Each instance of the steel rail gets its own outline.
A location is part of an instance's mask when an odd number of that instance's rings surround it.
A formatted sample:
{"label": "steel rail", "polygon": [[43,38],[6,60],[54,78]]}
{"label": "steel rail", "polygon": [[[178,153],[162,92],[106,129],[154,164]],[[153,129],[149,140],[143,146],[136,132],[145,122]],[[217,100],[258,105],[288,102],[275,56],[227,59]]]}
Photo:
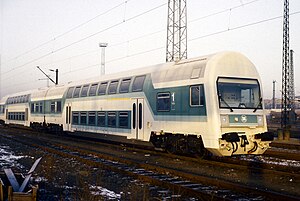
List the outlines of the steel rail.
{"label": "steel rail", "polygon": [[[218,179],[205,176],[197,175],[176,170],[164,167],[158,165],[142,164],[136,164],[137,167],[148,171],[157,172],[164,175],[168,172],[186,179],[191,180],[185,183],[181,181],[174,183],[166,182],[167,178],[159,179],[156,175],[156,178],[152,178],[148,175],[138,174],[130,172],[131,176],[153,184],[163,186],[169,188],[176,189],[177,191],[181,191],[185,192],[189,195],[193,195],[198,197],[203,198],[203,196],[207,199],[217,198],[220,199],[231,200],[227,194],[218,195],[216,194],[214,195],[201,192],[201,193],[190,187],[192,186],[196,187],[197,183],[190,183],[193,182],[199,182],[203,184],[212,185],[216,186],[216,188],[225,188],[226,193],[227,189],[234,190],[239,192],[255,194],[260,196],[264,196],[266,200],[280,199],[289,200],[294,200],[297,198],[292,196],[282,194],[277,192],[262,190],[239,184],[231,182],[218,180]],[[55,153],[64,157],[71,157],[81,161],[88,164],[95,165],[99,166],[99,162],[95,162],[89,158],[83,158],[83,157],[74,155],[74,153],[84,153],[85,156],[95,155],[99,158],[107,158],[107,160],[117,160],[122,163],[129,164],[136,163],[131,161],[127,160],[121,158],[117,159],[114,157],[101,154],[91,151],[81,149],[83,148],[78,148],[68,146],[61,144],[57,144],[58,149],[51,148],[36,144],[29,143],[31,147],[32,145],[49,152]],[[105,168],[111,168],[115,171],[120,171],[120,167],[112,167],[110,163],[109,166],[105,165]],[[18,141],[21,143],[27,143],[28,145],[28,141],[24,142],[23,140],[19,139],[12,139]],[[57,151],[63,147],[64,151]],[[217,192],[216,190],[211,190]],[[181,183],[182,185],[178,185]]]}

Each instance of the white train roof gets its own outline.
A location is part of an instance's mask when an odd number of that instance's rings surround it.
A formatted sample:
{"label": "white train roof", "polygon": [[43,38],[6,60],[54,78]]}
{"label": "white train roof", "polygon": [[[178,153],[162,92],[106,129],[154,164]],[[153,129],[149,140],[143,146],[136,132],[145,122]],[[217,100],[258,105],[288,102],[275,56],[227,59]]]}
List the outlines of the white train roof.
{"label": "white train roof", "polygon": [[8,99],[9,96],[8,95],[3,97],[2,98],[0,101],[0,105],[4,105],[5,104],[7,99]]}
{"label": "white train roof", "polygon": [[[226,51],[223,52],[195,58],[183,60],[178,62],[171,62],[133,70],[113,74],[109,74],[85,80],[66,83],[68,84],[54,86],[47,88],[43,88],[31,91],[17,93],[8,96],[12,97],[20,95],[31,94],[31,101],[47,100],[54,99],[61,99],[69,87],[73,86],[77,86],[111,80],[136,76],[138,75],[151,74],[152,81],[155,88],[183,85],[186,81],[190,84],[196,81],[202,80],[204,82],[212,79],[215,82],[216,77],[223,76],[257,78],[258,74],[252,62],[245,56],[236,52]],[[0,102],[6,102],[5,97]]]}
{"label": "white train roof", "polygon": [[47,100],[60,99],[62,98],[65,92],[68,87],[65,85],[56,85],[58,86],[54,86],[47,88],[42,88],[35,91],[31,94],[31,101]]}

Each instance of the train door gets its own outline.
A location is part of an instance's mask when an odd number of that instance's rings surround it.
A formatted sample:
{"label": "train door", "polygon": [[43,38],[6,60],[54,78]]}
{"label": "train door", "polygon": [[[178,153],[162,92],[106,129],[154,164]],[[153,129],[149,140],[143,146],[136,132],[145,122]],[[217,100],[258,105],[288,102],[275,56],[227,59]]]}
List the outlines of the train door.
{"label": "train door", "polygon": [[132,138],[135,139],[143,140],[144,136],[144,99],[136,98],[137,99],[133,99],[132,104],[132,126],[131,124],[132,132]]}
{"label": "train door", "polygon": [[66,107],[66,130],[70,131],[71,129],[71,124],[72,122],[71,119],[72,121],[71,116],[71,105],[69,102]]}
{"label": "train door", "polygon": [[25,118],[24,116],[25,119],[23,120],[28,121],[28,108],[25,108]]}

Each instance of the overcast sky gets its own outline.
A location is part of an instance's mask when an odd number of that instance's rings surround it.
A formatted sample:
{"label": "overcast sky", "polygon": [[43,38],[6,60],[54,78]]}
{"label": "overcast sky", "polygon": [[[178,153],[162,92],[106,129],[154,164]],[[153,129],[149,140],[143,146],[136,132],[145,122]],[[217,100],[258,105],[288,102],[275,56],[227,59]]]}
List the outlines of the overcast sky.
{"label": "overcast sky", "polygon": [[[63,83],[100,76],[100,51],[99,42],[107,42],[106,55],[106,73],[109,74],[122,71],[165,62],[166,31],[167,19],[167,0],[35,0],[0,0],[1,11],[0,18],[0,31],[1,77],[0,96],[46,86],[47,82],[44,76],[35,66],[39,66],[54,79],[55,75],[47,69],[59,69],[59,82]],[[204,55],[226,50],[238,51],[246,55],[256,66],[262,78],[265,97],[272,98],[272,81],[277,80],[276,95],[280,99],[282,59],[282,48],[283,0],[187,0],[188,22],[188,58]],[[300,0],[290,0],[290,48],[294,50],[295,81],[296,95],[300,95],[300,82],[296,79],[300,77]]]}

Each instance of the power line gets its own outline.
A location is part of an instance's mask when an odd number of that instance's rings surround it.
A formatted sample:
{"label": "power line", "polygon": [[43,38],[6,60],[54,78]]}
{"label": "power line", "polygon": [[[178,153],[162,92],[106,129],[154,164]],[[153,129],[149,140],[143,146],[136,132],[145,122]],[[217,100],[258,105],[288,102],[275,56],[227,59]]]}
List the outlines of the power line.
{"label": "power line", "polygon": [[[263,23],[278,19],[283,17],[282,14],[281,16],[270,18],[263,20],[235,27],[219,31],[205,35],[193,38],[187,41],[189,42],[212,36],[235,30],[240,29],[247,27],[252,26]],[[129,57],[131,57],[147,53],[161,49],[165,48],[166,47],[162,46],[160,47],[159,47],[144,51],[140,52],[139,52],[122,57],[121,57],[107,61],[106,63],[110,63],[128,58]],[[86,69],[87,68],[93,67],[98,65],[99,67],[100,63],[98,63],[92,65],[80,68],[77,69],[73,71],[69,71],[62,74],[63,75],[69,73],[71,73]],[[300,11],[295,12],[289,14],[291,15],[295,15],[300,13]]]}
{"label": "power line", "polygon": [[[253,1],[243,4],[225,9],[208,15],[204,16],[188,21],[188,23],[192,23],[206,18],[210,17],[226,12],[254,3],[261,0],[253,0]],[[150,36],[155,34],[160,33],[165,31],[165,29],[160,29],[160,30],[139,36],[135,38],[122,42],[110,45],[108,48],[111,48],[120,45],[130,42]],[[80,54],[76,55],[63,59],[42,65],[47,65],[64,61],[69,60],[73,58],[85,55],[91,53],[97,52],[99,51],[98,47],[97,49]],[[91,19],[88,21],[93,21],[91,20],[97,17],[95,17]],[[30,62],[32,61],[28,62],[31,63],[35,61],[37,60],[32,60],[34,61]],[[115,7],[122,5],[120,4]],[[36,59],[38,60],[42,58],[40,58]],[[51,54],[54,53],[56,52],[52,52]],[[48,54],[45,56],[49,56]],[[27,65],[27,63],[23,65]],[[224,31],[220,32],[223,33],[223,32]],[[125,19],[124,17],[124,19],[123,22]],[[79,24],[78,27],[80,26]],[[216,34],[215,32],[214,34]],[[61,35],[63,35],[62,33]],[[129,19],[130,21],[130,18]]]}
{"label": "power line", "polygon": [[[282,16],[279,16],[262,20],[256,22],[250,23],[243,25],[231,28],[227,28],[229,29],[219,31],[205,35],[193,38],[187,41],[193,41],[208,37],[226,32],[244,28],[247,27],[252,26],[263,23],[271,21],[282,18],[284,16],[280,15]],[[159,48],[155,48],[148,50],[144,51],[122,57],[117,58],[112,60],[110,60],[106,63],[109,63],[124,59],[126,58],[135,56],[162,49],[165,47],[157,47]],[[94,67],[99,65],[99,63],[92,65],[82,68],[77,69],[72,71],[68,71],[68,72],[61,74],[63,75],[69,73],[71,73],[82,70],[83,69]],[[296,15],[300,13],[300,11],[295,11],[297,12],[290,13],[289,16]],[[32,83],[33,82],[28,82],[26,83],[22,83],[22,84],[23,85],[28,83]],[[18,85],[13,85],[15,86],[19,86],[20,84],[16,84]],[[42,58],[40,57],[35,60]]]}
{"label": "power line", "polygon": [[[283,16],[282,14],[281,16],[277,16],[277,17],[270,18],[263,20],[251,23],[250,23],[243,25],[231,28],[230,28],[223,30],[212,33],[202,36],[198,37],[188,40],[188,41],[192,41],[207,37],[220,34],[226,32],[235,30],[243,28],[250,26],[251,26],[263,23],[270,21],[271,21],[282,18]],[[295,15],[300,13],[300,11],[295,12],[291,13],[290,12],[290,16]]]}
{"label": "power line", "polygon": [[247,3],[241,4],[240,5],[229,8],[219,11],[213,13],[197,18],[187,22],[190,23],[201,20],[207,18],[217,15],[219,15],[219,14],[234,10],[235,9],[248,5],[254,3],[258,1],[261,1],[259,0],[254,0],[252,1]]}
{"label": "power line", "polygon": [[94,36],[111,29],[120,25],[124,23],[132,20],[139,17],[144,15],[157,9],[167,4],[165,3],[163,4],[162,4],[153,8],[143,12],[127,19],[126,21],[124,18],[124,20],[113,25],[97,32],[89,35],[83,38],[71,43],[67,45],[50,52],[39,57],[28,62],[24,64],[11,69],[3,73],[4,74],[6,74],[20,68],[24,67],[24,66],[39,60],[42,58],[46,57],[50,55],[60,51],[73,45],[83,41]]}
{"label": "power line", "polygon": [[[110,49],[114,47],[122,45],[130,42],[144,38],[152,35],[160,33],[166,30],[164,29],[163,29],[153,32],[145,34],[141,36],[135,37],[137,38],[132,38],[132,39],[117,43],[111,45],[106,48]],[[74,55],[70,57],[59,60],[49,63],[45,63],[42,65],[49,65],[55,63],[59,63],[67,60],[71,60],[70,59],[82,56],[92,53],[99,52],[99,48],[86,52],[80,54]]]}
{"label": "power line", "polygon": [[[139,55],[147,53],[161,49],[165,48],[164,46],[160,46],[162,47],[155,48],[148,50],[140,52],[138,52],[133,54],[127,55],[123,57],[116,58],[108,61],[105,63],[111,63],[116,61],[123,60],[123,59]],[[98,64],[94,64],[87,66],[75,69],[76,70],[69,71],[61,74],[63,75],[76,72],[97,66],[98,66],[102,63],[96,63]]]}
{"label": "power line", "polygon": [[38,45],[35,47],[24,52],[5,62],[3,63],[8,63],[13,60],[18,59],[18,58],[27,54],[48,44],[60,38],[77,29],[102,16],[105,15],[126,3],[130,1],[131,0],[126,0],[126,1],[119,4],[111,8],[96,16],[80,24],[73,27],[65,32],[54,37],[54,38],[47,41]]}
{"label": "power line", "polygon": [[[259,24],[274,20],[284,17],[282,16],[283,15],[271,18],[270,18],[263,20],[251,23],[227,29],[219,31],[205,35],[193,38],[189,40],[188,41],[188,42],[192,41],[197,40],[215,35],[221,34],[226,32],[235,30]],[[133,55],[129,55],[124,57],[122,57],[112,60],[107,61],[107,63],[110,63],[119,60],[134,56],[142,54],[156,50],[164,48],[165,47],[158,47],[160,48],[156,48],[149,50],[137,53]],[[290,12],[290,16],[295,15],[300,13],[300,11],[295,12],[291,13]],[[35,61],[41,59],[41,57],[40,57],[36,59],[35,60]],[[32,63],[33,61],[25,64],[23,65],[27,65],[28,63]],[[71,73],[74,71],[70,71],[67,73]],[[100,64],[94,64],[96,65],[91,65],[93,66],[98,65]],[[46,55],[42,56],[45,57],[45,56]],[[47,54],[46,56],[48,56]],[[81,69],[83,69],[82,67]]]}

